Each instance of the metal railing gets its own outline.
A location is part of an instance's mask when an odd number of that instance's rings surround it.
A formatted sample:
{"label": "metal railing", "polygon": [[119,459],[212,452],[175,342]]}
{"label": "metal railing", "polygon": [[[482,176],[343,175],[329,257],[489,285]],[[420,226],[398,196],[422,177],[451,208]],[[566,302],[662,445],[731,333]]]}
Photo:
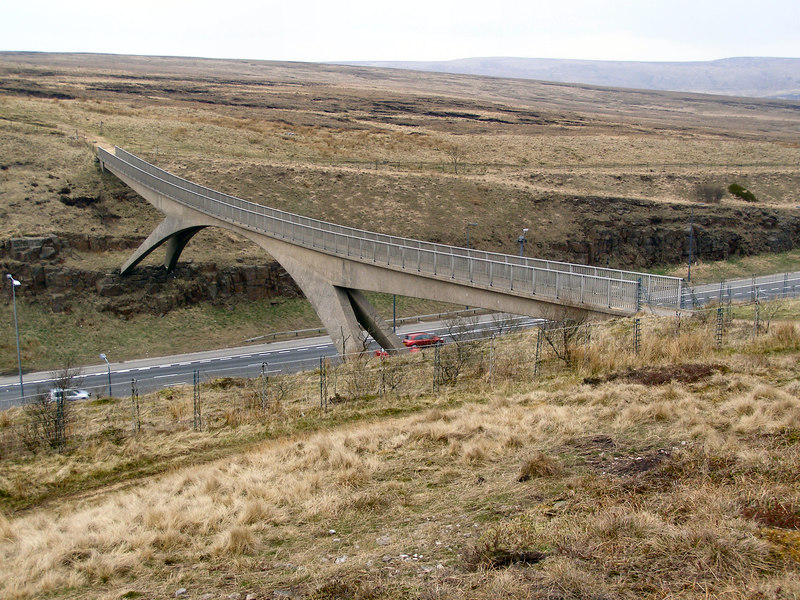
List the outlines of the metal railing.
{"label": "metal railing", "polygon": [[97,156],[103,165],[163,195],[206,214],[250,230],[315,250],[381,266],[521,296],[584,306],[589,309],[636,313],[643,305],[671,309],[680,308],[681,280],[677,278],[514,256],[421,241],[351,228],[271,208],[228,195],[181,178],[151,164],[120,148],[112,154],[99,147]]}

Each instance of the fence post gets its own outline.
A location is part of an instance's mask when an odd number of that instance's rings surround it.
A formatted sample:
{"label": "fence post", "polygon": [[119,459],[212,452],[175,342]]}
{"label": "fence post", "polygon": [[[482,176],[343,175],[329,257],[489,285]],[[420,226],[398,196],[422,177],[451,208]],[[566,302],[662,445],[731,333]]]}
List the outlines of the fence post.
{"label": "fence post", "polygon": [[260,389],[259,391],[261,407],[262,411],[266,412],[269,406],[268,389],[268,377],[267,373],[268,369],[268,362],[263,362],[261,366],[261,372]]}
{"label": "fence post", "polygon": [[433,381],[433,392],[438,394],[440,383],[440,345],[436,344],[434,347],[434,358]]}
{"label": "fence post", "polygon": [[141,424],[140,417],[140,409],[138,389],[136,385],[136,380],[132,378],[131,381],[131,395],[133,418],[133,424],[132,428],[134,434],[140,431]]}
{"label": "fence post", "polygon": [[633,345],[634,353],[638,355],[640,351],[641,337],[641,318],[634,318]]}
{"label": "fence post", "polygon": [[196,431],[200,431],[202,428],[200,395],[200,383],[199,370],[194,370],[193,373],[193,426]]}
{"label": "fence post", "polygon": [[494,362],[495,358],[494,354],[495,350],[494,341],[495,343],[495,337],[493,334],[490,338],[489,355],[489,379],[491,383],[493,380]]}
{"label": "fence post", "polygon": [[540,358],[542,345],[542,328],[540,327],[538,328],[537,337],[535,350],[534,363],[534,372],[533,376],[534,380],[538,377],[539,371]]}
{"label": "fence post", "polygon": [[319,371],[320,377],[319,381],[320,409],[327,412],[327,365],[324,357],[320,356],[319,361]]}
{"label": "fence post", "polygon": [[715,336],[715,344],[717,349],[721,349],[723,337],[724,319],[724,309],[721,305],[717,309],[716,329]]}
{"label": "fence post", "polygon": [[66,445],[66,436],[65,432],[66,426],[65,402],[64,396],[66,391],[62,390],[56,393],[56,408],[55,431],[55,440],[56,448],[59,452],[64,450]]}
{"label": "fence post", "polygon": [[758,334],[760,326],[760,302],[758,297],[758,293],[756,291],[755,295],[754,314],[754,322],[753,337],[755,338]]}
{"label": "fence post", "polygon": [[636,313],[639,313],[641,308],[641,303],[642,281],[640,276],[636,283],[636,296],[635,303]]}

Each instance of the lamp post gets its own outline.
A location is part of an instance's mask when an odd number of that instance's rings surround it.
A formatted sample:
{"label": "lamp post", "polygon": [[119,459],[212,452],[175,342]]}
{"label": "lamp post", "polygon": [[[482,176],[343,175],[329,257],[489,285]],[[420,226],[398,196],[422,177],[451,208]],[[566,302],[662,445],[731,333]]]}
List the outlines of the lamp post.
{"label": "lamp post", "polygon": [[18,324],[15,294],[15,288],[21,285],[21,282],[15,279],[11,274],[7,274],[7,278],[11,283],[13,308],[14,322],[16,341],[16,346],[18,363],[20,390],[20,398],[24,400],[24,392],[22,371],[21,364],[21,359]]}
{"label": "lamp post", "polygon": [[111,375],[110,366],[109,362],[105,353],[100,353],[99,357],[106,362],[108,374],[108,396],[111,397]]}
{"label": "lamp post", "polygon": [[470,222],[472,223],[467,223],[466,227],[467,241],[466,248],[469,249],[471,248],[470,243],[470,227],[475,227],[479,224],[476,222]]}
{"label": "lamp post", "polygon": [[518,238],[517,241],[519,244],[519,256],[522,257],[524,253],[524,246],[527,241],[525,234],[530,230],[527,228],[523,228],[522,233]]}
{"label": "lamp post", "polygon": [[691,283],[691,267],[693,255],[693,206],[691,206],[690,211],[689,243],[689,256],[687,268],[687,279],[688,283]]}

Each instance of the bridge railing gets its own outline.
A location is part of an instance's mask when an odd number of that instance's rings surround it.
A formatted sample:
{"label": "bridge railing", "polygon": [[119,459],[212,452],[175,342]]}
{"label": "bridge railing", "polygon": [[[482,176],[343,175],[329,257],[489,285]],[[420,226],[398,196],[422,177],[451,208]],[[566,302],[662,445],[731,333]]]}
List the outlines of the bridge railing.
{"label": "bridge railing", "polygon": [[677,278],[528,258],[450,246],[355,229],[256,204],[197,184],[163,170],[117,147],[114,154],[98,148],[98,158],[107,166],[170,198],[210,215],[250,229],[300,245],[364,262],[370,262],[439,278],[465,282],[523,295],[537,296],[585,305],[589,308],[606,308],[634,312],[644,305],[678,309],[680,303],[681,280]]}

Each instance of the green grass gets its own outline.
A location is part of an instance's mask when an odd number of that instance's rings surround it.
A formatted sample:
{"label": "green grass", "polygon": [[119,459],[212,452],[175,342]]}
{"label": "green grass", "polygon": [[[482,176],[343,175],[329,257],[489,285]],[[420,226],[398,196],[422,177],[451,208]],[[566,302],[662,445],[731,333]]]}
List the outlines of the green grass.
{"label": "green grass", "polygon": [[[744,257],[735,257],[725,261],[718,261],[702,262],[692,266],[691,271],[692,284],[719,282],[725,280],[800,270],[800,249],[786,252],[770,254],[761,254]],[[688,269],[686,264],[674,266],[652,269],[654,273],[686,278]]]}
{"label": "green grass", "polygon": [[[204,304],[175,310],[163,316],[143,314],[124,320],[107,313],[98,312],[90,306],[77,304],[67,313],[53,313],[45,304],[17,302],[23,371],[30,372],[60,369],[68,360],[75,365],[100,364],[99,353],[106,353],[112,362],[184,353],[243,345],[247,339],[270,333],[320,327],[321,323],[310,304],[304,299],[281,299],[276,303],[266,299],[223,306]],[[17,369],[12,308],[9,302],[0,306],[0,373],[13,374]],[[397,317],[436,313],[457,308],[446,304],[397,296]],[[390,324],[392,315],[392,294],[368,294],[369,298]]]}

